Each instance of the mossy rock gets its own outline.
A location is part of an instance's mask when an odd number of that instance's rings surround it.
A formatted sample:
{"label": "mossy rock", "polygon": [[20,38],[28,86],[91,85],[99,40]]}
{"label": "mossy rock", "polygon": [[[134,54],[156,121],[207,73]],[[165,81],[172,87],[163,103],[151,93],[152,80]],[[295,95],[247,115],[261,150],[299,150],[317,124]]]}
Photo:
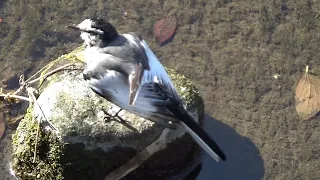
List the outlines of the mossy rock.
{"label": "mossy rock", "polygon": [[[49,77],[41,82],[40,90],[41,94],[38,101],[46,117],[58,131],[53,131],[41,126],[38,137],[36,154],[34,163],[35,140],[38,124],[35,119],[39,119],[39,108],[30,107],[26,116],[21,122],[13,138],[13,149],[12,166],[16,176],[21,179],[97,179],[102,179],[115,169],[128,161],[148,145],[158,138],[164,127],[127,112],[119,115],[127,120],[137,132],[116,121],[104,121],[102,109],[108,111],[116,107],[97,95],[91,90],[82,79],[81,70],[60,72]],[[140,167],[127,175],[124,179],[166,179],[180,174],[194,164],[198,157],[199,150],[190,136],[186,135],[182,127],[178,127],[177,130],[171,130],[167,137],[168,143],[166,148],[156,153]],[[190,112],[201,121],[204,114],[204,106],[203,101],[195,85],[185,77],[167,68],[168,73]],[[83,62],[79,53],[83,50],[80,48],[49,63],[41,74],[44,74],[57,67],[72,62]],[[33,118],[34,111],[38,115]]]}

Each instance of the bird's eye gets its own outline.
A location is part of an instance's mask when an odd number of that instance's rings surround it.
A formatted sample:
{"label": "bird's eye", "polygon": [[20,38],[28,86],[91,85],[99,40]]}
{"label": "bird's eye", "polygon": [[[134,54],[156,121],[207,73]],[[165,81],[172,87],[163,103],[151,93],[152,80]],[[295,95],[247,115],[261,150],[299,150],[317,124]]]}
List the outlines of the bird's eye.
{"label": "bird's eye", "polygon": [[95,20],[92,26],[92,27],[98,29],[102,29],[105,23],[104,20],[103,20],[99,18],[95,19]]}

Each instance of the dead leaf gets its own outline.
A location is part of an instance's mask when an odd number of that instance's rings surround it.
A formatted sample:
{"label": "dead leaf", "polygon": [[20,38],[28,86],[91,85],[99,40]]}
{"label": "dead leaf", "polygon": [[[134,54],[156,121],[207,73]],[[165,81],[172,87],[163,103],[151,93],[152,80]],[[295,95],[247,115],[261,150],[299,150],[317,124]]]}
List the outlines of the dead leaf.
{"label": "dead leaf", "polygon": [[165,44],[168,40],[172,39],[173,35],[174,35],[177,28],[177,18],[174,16],[170,16],[172,17],[167,17],[160,20],[154,25],[154,29],[153,30],[154,36],[156,40],[159,44]]}
{"label": "dead leaf", "polygon": [[4,114],[3,112],[0,112],[0,140],[3,135],[5,131],[6,123],[5,125]]}
{"label": "dead leaf", "polygon": [[306,72],[302,77],[299,82],[296,89],[296,94],[295,98],[296,104],[296,110],[298,114],[303,120],[307,120],[311,118],[317,114],[320,110],[320,79],[317,77],[310,74],[308,74],[308,65],[306,68]]}

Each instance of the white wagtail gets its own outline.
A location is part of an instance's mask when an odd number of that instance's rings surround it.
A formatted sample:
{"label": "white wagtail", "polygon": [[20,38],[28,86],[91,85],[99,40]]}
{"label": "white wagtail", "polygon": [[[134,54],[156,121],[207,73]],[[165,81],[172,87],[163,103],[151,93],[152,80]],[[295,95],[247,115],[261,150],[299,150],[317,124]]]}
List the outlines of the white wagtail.
{"label": "white wagtail", "polygon": [[78,25],[66,26],[81,31],[81,37],[84,41],[86,48],[84,54],[86,65],[83,76],[94,92],[123,109],[150,120],[168,127],[174,127],[179,124],[183,126],[187,131],[195,140],[210,156],[216,160],[226,160],[224,153],[219,147],[199,125],[184,107],[183,103],[166,71],[158,59],[143,39],[135,33],[119,34],[112,24],[102,19],[97,18],[95,19],[86,19]]}

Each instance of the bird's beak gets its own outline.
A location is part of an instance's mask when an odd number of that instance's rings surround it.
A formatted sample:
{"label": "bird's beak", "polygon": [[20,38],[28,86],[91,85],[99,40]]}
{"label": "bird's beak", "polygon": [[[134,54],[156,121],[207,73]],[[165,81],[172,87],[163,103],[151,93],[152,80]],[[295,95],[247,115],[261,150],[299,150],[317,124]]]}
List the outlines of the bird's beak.
{"label": "bird's beak", "polygon": [[65,27],[68,28],[75,30],[80,30],[78,26],[76,25],[69,25]]}
{"label": "bird's beak", "polygon": [[85,32],[97,35],[102,35],[104,34],[103,31],[95,29],[91,29],[87,30],[89,29],[84,29],[80,28],[76,25],[68,25],[70,26],[66,26],[66,28],[71,28],[69,29],[77,30],[83,32]]}

